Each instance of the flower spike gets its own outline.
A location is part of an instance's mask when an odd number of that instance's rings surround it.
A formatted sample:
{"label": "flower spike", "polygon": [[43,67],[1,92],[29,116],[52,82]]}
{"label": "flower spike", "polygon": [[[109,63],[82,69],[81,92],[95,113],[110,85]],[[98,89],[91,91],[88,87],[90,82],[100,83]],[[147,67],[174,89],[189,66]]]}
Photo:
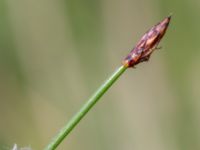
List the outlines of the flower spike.
{"label": "flower spike", "polygon": [[164,35],[168,27],[171,17],[171,15],[165,18],[165,19],[154,26],[144,34],[140,41],[137,44],[122,62],[123,66],[127,67],[133,67],[139,63],[144,61],[148,61],[150,57],[150,56],[155,49],[158,49],[158,47],[157,47],[160,41]]}

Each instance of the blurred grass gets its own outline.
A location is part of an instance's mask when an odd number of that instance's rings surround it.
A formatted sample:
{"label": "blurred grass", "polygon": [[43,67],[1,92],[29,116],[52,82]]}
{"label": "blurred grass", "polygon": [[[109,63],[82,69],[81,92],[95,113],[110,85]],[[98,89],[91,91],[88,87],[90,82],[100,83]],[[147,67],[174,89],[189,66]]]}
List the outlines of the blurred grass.
{"label": "blurred grass", "polygon": [[196,112],[195,107],[194,98],[191,91],[190,81],[191,83],[190,77],[188,77],[190,70],[191,66],[193,65],[194,61],[199,54],[198,48],[199,46],[198,42],[200,30],[197,28],[200,23],[198,19],[200,16],[198,12],[199,6],[196,1],[189,1],[185,0],[181,2],[181,4],[177,1],[163,1],[160,5],[164,11],[168,11],[169,5],[171,10],[174,14],[174,24],[172,31],[174,31],[173,37],[168,41],[173,45],[169,49],[169,60],[168,64],[169,68],[169,75],[177,96],[176,100],[177,106],[177,116],[175,127],[175,134],[177,139],[177,143],[182,150],[195,149],[199,149],[200,147],[199,140],[199,136],[198,119],[194,117]]}
{"label": "blurred grass", "polygon": [[120,65],[120,61],[128,52],[146,30],[171,12],[173,13],[172,23],[161,45],[163,49],[155,53],[148,63],[140,65],[136,69],[127,71],[119,81],[103,98],[101,102],[89,114],[72,134],[67,141],[62,144],[60,149],[105,149],[113,150],[130,149],[143,150],[147,149],[160,150],[170,149],[181,150],[200,149],[199,139],[200,135],[199,127],[200,123],[199,117],[200,111],[199,95],[200,87],[198,78],[200,74],[199,67],[200,63],[198,46],[200,21],[198,12],[200,5],[199,1],[191,0],[176,1],[168,0],[135,1],[127,0],[123,1],[87,0],[71,0],[61,1],[45,0],[41,1],[23,0],[16,1],[2,0],[0,4],[0,14],[1,18],[0,27],[0,84],[0,117],[1,121],[0,128],[0,149],[12,148],[14,143],[23,146],[30,146],[34,149],[42,149],[50,139],[83,104],[85,100],[114,69]]}

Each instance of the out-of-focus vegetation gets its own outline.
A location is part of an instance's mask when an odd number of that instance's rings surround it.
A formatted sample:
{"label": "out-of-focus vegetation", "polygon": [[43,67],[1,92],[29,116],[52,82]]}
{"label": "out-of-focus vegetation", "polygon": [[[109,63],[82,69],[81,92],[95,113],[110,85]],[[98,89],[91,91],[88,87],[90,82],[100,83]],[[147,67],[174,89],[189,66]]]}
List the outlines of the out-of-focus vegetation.
{"label": "out-of-focus vegetation", "polygon": [[20,146],[25,147],[29,146],[36,150],[43,149],[48,142],[82,105],[95,89],[119,66],[120,62],[146,30],[169,14],[173,13],[172,21],[166,35],[160,44],[163,48],[153,54],[149,62],[138,65],[136,69],[127,70],[121,78],[110,90],[64,142],[58,149],[117,150],[193,150],[200,149],[200,100],[200,58],[199,42],[200,36],[200,12],[200,2],[195,0],[152,0],[148,1],[142,0],[138,1],[134,0],[61,0],[17,0],[0,0],[0,121],[0,149],[11,149],[15,143]]}

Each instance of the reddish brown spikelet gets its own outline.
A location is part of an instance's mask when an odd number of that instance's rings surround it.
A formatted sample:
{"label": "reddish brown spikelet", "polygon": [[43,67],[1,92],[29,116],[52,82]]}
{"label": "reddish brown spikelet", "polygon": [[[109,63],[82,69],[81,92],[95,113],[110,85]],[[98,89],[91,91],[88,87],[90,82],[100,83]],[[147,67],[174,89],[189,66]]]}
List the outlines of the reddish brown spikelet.
{"label": "reddish brown spikelet", "polygon": [[172,16],[169,16],[165,18],[165,19],[154,26],[144,34],[140,41],[137,44],[131,51],[123,61],[124,62],[122,62],[125,67],[132,67],[141,62],[149,60],[150,56],[152,53],[157,47],[160,41],[164,35],[168,27],[171,17]]}

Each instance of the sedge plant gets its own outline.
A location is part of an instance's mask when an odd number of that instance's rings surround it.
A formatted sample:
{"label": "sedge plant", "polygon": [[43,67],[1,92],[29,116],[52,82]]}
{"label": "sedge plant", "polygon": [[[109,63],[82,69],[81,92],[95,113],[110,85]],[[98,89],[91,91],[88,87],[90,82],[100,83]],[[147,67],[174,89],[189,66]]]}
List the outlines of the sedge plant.
{"label": "sedge plant", "polygon": [[121,66],[102,84],[86,102],[83,106],[69,121],[52,140],[47,146],[44,150],[53,150],[57,148],[58,146],[67,136],[87,113],[108,90],[113,84],[126,70],[126,69],[131,68],[140,63],[146,61],[148,61],[153,51],[158,48],[157,46],[164,35],[168,27],[171,17],[172,16],[169,16],[165,18],[165,19],[154,26],[146,32],[136,45],[127,56],[123,61]]}

